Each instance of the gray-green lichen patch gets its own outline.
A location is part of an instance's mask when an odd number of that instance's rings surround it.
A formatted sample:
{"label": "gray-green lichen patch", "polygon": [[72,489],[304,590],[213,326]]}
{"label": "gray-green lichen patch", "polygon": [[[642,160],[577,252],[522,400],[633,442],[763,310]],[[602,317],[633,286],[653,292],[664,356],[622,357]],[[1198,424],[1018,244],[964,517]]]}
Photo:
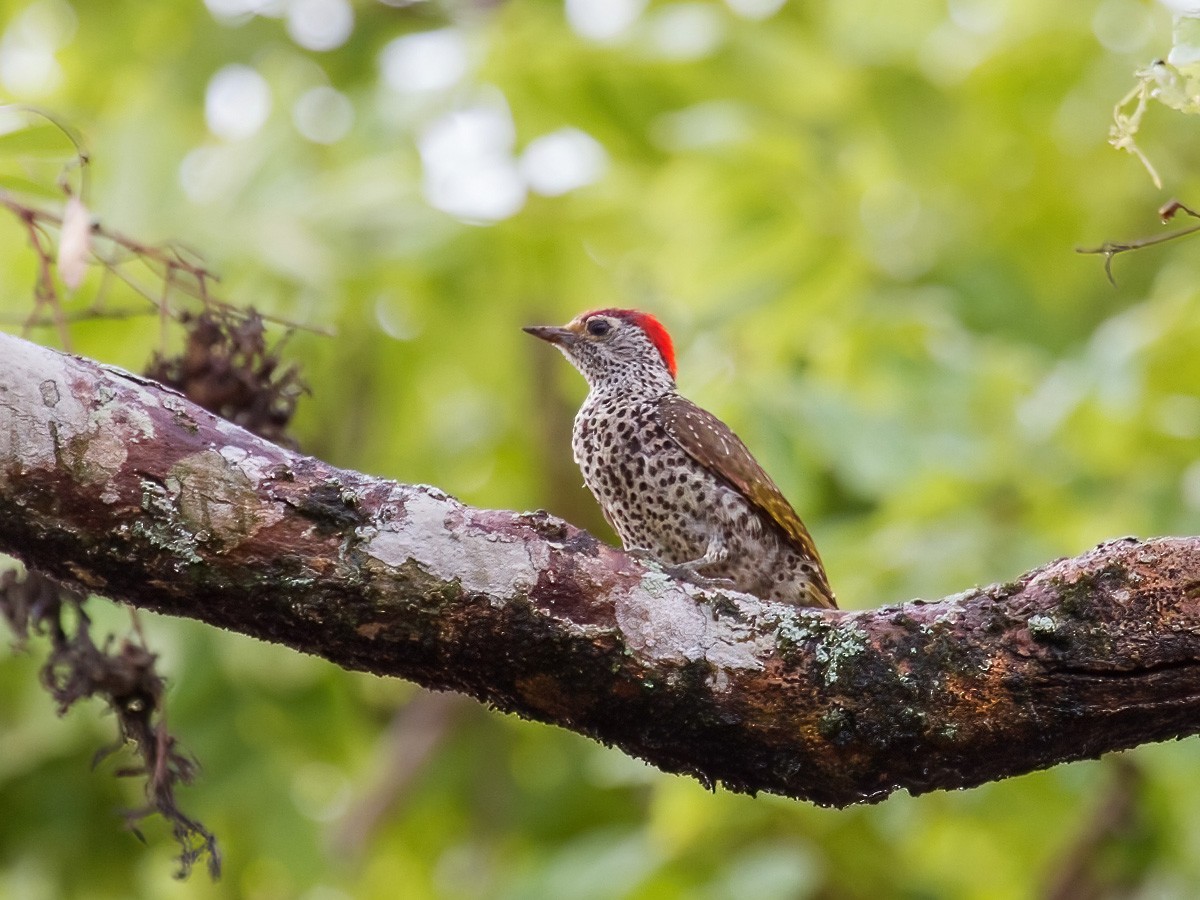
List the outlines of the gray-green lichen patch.
{"label": "gray-green lichen patch", "polygon": [[549,550],[541,541],[529,541],[521,533],[475,528],[464,519],[464,507],[442,494],[421,489],[403,490],[397,488],[395,496],[382,507],[388,512],[373,524],[355,529],[363,550],[375,561],[396,570],[411,560],[432,576],[446,582],[458,581],[463,592],[487,595],[495,601],[527,593],[536,585],[539,571],[549,562]]}
{"label": "gray-green lichen patch", "polygon": [[189,563],[199,563],[203,560],[197,551],[197,536],[183,524],[178,517],[175,500],[166,487],[147,479],[141,479],[141,507],[147,515],[135,521],[128,529],[135,537],[146,541],[151,545]]}
{"label": "gray-green lichen patch", "polygon": [[837,682],[844,668],[850,665],[868,649],[868,633],[853,621],[844,621],[832,625],[822,639],[817,643],[814,653],[816,661],[825,667],[824,678],[826,685],[832,685]]}
{"label": "gray-green lichen patch", "polygon": [[[146,410],[157,405],[157,398],[140,383],[131,387],[123,383],[119,386],[124,390],[119,391],[116,386],[107,382],[100,382],[95,385],[87,426],[88,431],[113,428],[119,431],[129,440],[135,442],[144,439],[152,439],[156,432],[153,420]],[[107,371],[111,371],[110,367],[101,366]],[[136,396],[130,396],[131,390]]]}
{"label": "gray-green lichen patch", "polygon": [[640,655],[659,661],[681,662],[699,658],[705,630],[705,616],[694,601],[667,574],[652,570],[645,573],[636,585],[616,593],[614,606],[616,621],[627,647]]}
{"label": "gray-green lichen patch", "polygon": [[[128,456],[124,433],[111,425],[111,411],[95,412],[89,419],[89,429],[78,434],[61,448],[63,463],[79,483],[87,485],[101,485],[108,486],[120,471]],[[115,496],[106,499],[115,500]]]}
{"label": "gray-green lichen patch", "polygon": [[728,679],[717,674],[723,670],[757,670],[763,668],[762,659],[772,650],[773,636],[759,624],[762,603],[749,595],[740,595],[737,604],[739,615],[729,615],[728,606],[734,602],[723,594],[714,594],[694,585],[678,582],[660,571],[649,570],[628,590],[615,593],[615,616],[627,648],[657,662],[706,662],[715,668],[709,683],[718,690],[728,685]]}
{"label": "gray-green lichen patch", "polygon": [[852,618],[834,618],[817,610],[802,608],[783,608],[776,615],[775,640],[782,656],[794,658],[797,653],[810,653],[817,664],[823,668],[823,679],[827,686],[832,686],[842,677],[848,667],[868,652],[870,635]]}
{"label": "gray-green lichen patch", "polygon": [[266,456],[257,455],[248,450],[237,446],[227,445],[220,448],[219,453],[231,467],[236,467],[252,483],[256,485],[263,481],[278,477],[280,469],[280,461]]}
{"label": "gray-green lichen patch", "polygon": [[1044,640],[1051,639],[1055,636],[1059,626],[1055,619],[1048,615],[1043,615],[1039,614],[1031,617],[1028,621],[1028,628],[1031,635],[1036,639]]}
{"label": "gray-green lichen patch", "polygon": [[209,449],[180,459],[170,470],[165,483],[166,489],[175,502],[180,523],[199,540],[214,543],[223,549],[236,546],[262,528],[280,520],[285,512],[273,504],[264,504],[257,494],[256,483],[243,469],[220,452]]}
{"label": "gray-green lichen patch", "polygon": [[936,602],[940,612],[931,620],[934,624],[946,626],[954,626],[960,621],[964,607],[982,596],[986,592],[977,586],[948,596]]}
{"label": "gray-green lichen patch", "polygon": [[171,414],[176,425],[193,434],[199,431],[199,425],[190,413],[191,405],[182,397],[167,393],[160,399],[160,406]]}
{"label": "gray-green lichen patch", "polygon": [[807,642],[821,638],[830,630],[831,622],[815,609],[786,606],[777,606],[773,614],[775,625],[775,639],[780,650],[786,653],[799,647]]}
{"label": "gray-green lichen patch", "polygon": [[742,595],[738,602],[737,615],[730,615],[725,608],[732,601],[719,597],[701,605],[706,617],[706,631],[704,643],[704,660],[723,669],[762,670],[764,661],[774,650],[774,636],[763,623],[763,602],[749,595]]}

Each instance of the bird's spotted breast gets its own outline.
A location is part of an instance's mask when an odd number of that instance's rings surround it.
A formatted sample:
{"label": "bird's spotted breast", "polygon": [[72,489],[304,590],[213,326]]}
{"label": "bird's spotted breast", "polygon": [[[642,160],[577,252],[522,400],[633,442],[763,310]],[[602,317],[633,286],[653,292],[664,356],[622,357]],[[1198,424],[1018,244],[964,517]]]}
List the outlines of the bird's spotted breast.
{"label": "bird's spotted breast", "polygon": [[[785,533],[729,481],[720,477],[689,453],[664,425],[660,413],[662,397],[633,398],[594,390],[576,416],[572,448],[584,479],[627,549],[645,550],[670,566],[705,561],[698,569],[703,576],[732,580],[738,588],[765,598],[806,605],[814,603],[814,562],[792,544]],[[705,417],[687,422],[697,439],[716,446],[729,439],[723,431],[713,431]]]}

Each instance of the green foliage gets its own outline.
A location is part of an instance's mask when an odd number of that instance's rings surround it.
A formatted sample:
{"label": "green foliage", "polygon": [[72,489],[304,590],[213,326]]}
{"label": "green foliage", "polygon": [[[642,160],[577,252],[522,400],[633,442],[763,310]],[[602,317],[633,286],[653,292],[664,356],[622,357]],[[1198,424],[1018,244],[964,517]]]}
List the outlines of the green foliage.
{"label": "green foliage", "polygon": [[[0,97],[41,106],[80,132],[91,154],[83,200],[105,225],[148,242],[182,241],[222,275],[221,296],[337,335],[295,334],[288,347],[313,387],[293,429],[304,450],[340,465],[441,487],[475,505],[548,509],[607,535],[570,462],[565,427],[584,389],[576,375],[518,328],[611,303],[652,307],[674,330],[683,391],[724,417],[748,442],[807,520],[844,604],[858,608],[1013,578],[1029,567],[1121,534],[1195,533],[1200,519],[1200,304],[1195,247],[1184,241],[1117,258],[1115,290],[1080,246],[1155,232],[1158,195],[1137,161],[1106,146],[1111,115],[1138,68],[1170,46],[1169,14],[1132,0],[1065,6],[1036,2],[791,3],[760,20],[733,11],[767,3],[652,3],[623,36],[596,42],[573,31],[559,2],[356,4],[349,38],[329,50],[304,49],[294,38],[305,2],[258,4],[277,15],[220,18],[202,4],[0,0]],[[832,812],[776,798],[712,794],[576,736],[462,705],[450,707],[443,737],[390,808],[350,851],[333,839],[387,770],[388,722],[418,692],[185,622],[152,620],[146,629],[170,679],[170,725],[205,768],[180,801],[222,839],[226,876],[173,883],[170,835],[145,822],[149,849],[122,831],[118,810],[140,804],[136,785],[87,768],[112,723],[79,708],[59,722],[36,682],[39,646],[0,658],[0,895],[39,897],[1025,897],[1050,885],[1109,798],[1116,775],[1107,761],[1074,765],[961,793],[893,798],[876,807]],[[1187,895],[1200,880],[1197,746],[1191,741],[1126,754],[1138,773],[1134,813],[1087,856],[1089,878],[1155,895]],[[70,141],[49,126],[0,109],[0,187],[48,209],[60,205],[59,176],[80,190]],[[569,126],[593,137],[608,163],[595,181],[557,196],[527,192],[509,167],[536,139]],[[1153,106],[1137,138],[1175,196],[1196,200],[1195,121]],[[163,339],[154,314],[72,324],[74,351],[140,370]],[[15,331],[31,312],[36,265],[23,224],[0,210],[0,317]],[[242,117],[265,84],[270,105],[257,127],[204,110],[214,74],[235,63],[260,74],[235,84]],[[496,152],[480,158],[476,141],[430,143],[448,112],[480,109],[498,131]],[[102,289],[107,308],[152,312],[149,303],[95,269],[64,305],[69,315],[89,309]],[[388,48],[397,37],[453,27],[462,43],[406,70]],[[490,196],[482,173],[519,199],[459,218],[434,206]],[[446,201],[434,181],[458,152],[477,181]],[[388,57],[411,85],[441,74],[442,88],[402,91],[387,85]],[[95,603],[99,626],[126,629],[126,613]]]}

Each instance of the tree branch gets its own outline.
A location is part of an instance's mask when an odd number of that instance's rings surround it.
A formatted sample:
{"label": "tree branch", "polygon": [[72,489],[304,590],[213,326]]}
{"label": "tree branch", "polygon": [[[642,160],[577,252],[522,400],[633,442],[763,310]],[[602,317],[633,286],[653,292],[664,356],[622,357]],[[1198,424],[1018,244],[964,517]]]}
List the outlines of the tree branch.
{"label": "tree branch", "polygon": [[470,508],[432,487],[397,484],[325,465],[258,439],[146,379],[0,335],[0,548],[61,579],[156,612],[189,617],[324,657],[338,665],[466,693],[501,709],[591,735],[665,769],[742,791],[767,791],[834,805],[876,800],[901,787],[915,793],[968,786],[1122,748],[1200,732],[1200,538],[1114,541],[1077,558],[1053,562],[1011,583],[978,589],[935,603],[911,603],[855,613],[794,609],[675,581],[544,512],[522,514]]}

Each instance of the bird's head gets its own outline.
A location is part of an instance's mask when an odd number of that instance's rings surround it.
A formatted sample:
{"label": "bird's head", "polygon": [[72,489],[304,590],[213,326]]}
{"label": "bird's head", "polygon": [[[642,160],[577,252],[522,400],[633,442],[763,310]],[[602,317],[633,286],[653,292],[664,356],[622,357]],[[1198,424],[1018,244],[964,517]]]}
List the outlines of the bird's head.
{"label": "bird's head", "polygon": [[583,313],[564,326],[527,326],[525,331],[558,347],[568,359],[584,376],[592,388],[600,388],[610,385],[637,385],[652,389],[673,390],[676,368],[672,340],[663,325],[653,315],[632,309],[607,308]]}

